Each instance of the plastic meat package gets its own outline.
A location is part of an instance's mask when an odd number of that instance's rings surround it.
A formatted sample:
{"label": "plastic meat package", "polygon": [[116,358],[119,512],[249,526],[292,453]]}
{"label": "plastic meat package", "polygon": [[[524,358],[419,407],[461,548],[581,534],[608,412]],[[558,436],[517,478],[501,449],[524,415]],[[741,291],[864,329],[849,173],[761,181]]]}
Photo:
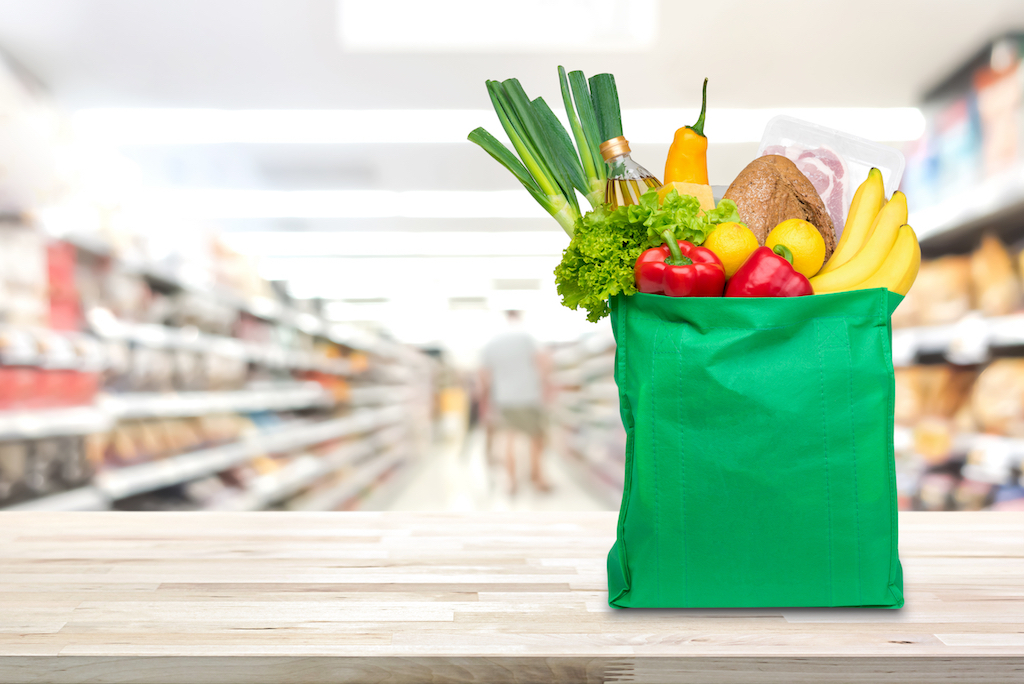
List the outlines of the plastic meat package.
{"label": "plastic meat package", "polygon": [[791,159],[815,187],[831,217],[838,239],[841,235],[853,195],[872,167],[880,169],[887,197],[899,188],[905,166],[904,155],[897,149],[846,133],[792,117],[781,115],[770,120],[764,131],[757,156],[778,155]]}

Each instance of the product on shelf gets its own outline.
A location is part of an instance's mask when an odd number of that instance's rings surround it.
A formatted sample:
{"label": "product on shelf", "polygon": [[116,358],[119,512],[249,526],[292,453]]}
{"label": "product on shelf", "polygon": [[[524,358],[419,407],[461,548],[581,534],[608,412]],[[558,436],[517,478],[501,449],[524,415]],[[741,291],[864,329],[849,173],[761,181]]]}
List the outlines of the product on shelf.
{"label": "product on shelf", "polygon": [[0,506],[12,505],[24,500],[82,486],[88,482],[94,471],[94,463],[89,460],[84,437],[52,437],[35,440],[0,441]]}
{"label": "product on shelf", "polygon": [[39,357],[38,348],[35,338],[26,330],[14,327],[5,327],[0,330],[0,410],[17,410],[30,408],[37,404],[40,395],[39,378],[42,372],[38,365]]}
{"label": "product on shelf", "polygon": [[1024,359],[1002,358],[994,361],[980,372],[974,368],[939,364],[896,369],[896,424],[911,429],[912,437],[901,449],[897,461],[898,479],[902,480],[901,507],[928,510],[973,510],[993,506],[998,495],[1003,502],[1014,500],[1024,452],[1024,402]]}
{"label": "product on shelf", "polygon": [[970,261],[967,257],[947,256],[930,261],[923,262],[918,275],[918,287],[910,291],[894,315],[893,324],[895,328],[914,325],[938,325],[956,322],[969,312],[972,306],[970,282]]}
{"label": "product on shelf", "polygon": [[971,395],[971,408],[981,431],[1024,439],[1024,359],[1014,358],[995,359],[978,377]]}
{"label": "product on shelf", "polygon": [[988,316],[998,316],[1013,313],[1021,304],[1022,290],[1019,276],[1015,269],[1013,260],[1001,241],[993,235],[984,235],[980,245],[973,253],[970,260],[972,289],[976,309]]}
{"label": "product on shelf", "polygon": [[999,202],[1016,203],[1019,195],[1004,193],[993,203],[995,195],[977,196],[976,188],[982,182],[1010,178],[1024,160],[1024,104],[1021,59],[1024,54],[1024,36],[1018,32],[998,37],[957,68],[942,82],[933,87],[920,106],[927,120],[924,135],[908,149],[906,178],[903,186],[917,198],[918,207],[923,209],[942,203],[978,202],[985,205],[985,212],[997,213],[1004,208]]}
{"label": "product on shelf", "polygon": [[0,505],[10,504],[27,495],[25,483],[30,445],[28,441],[5,441],[0,443]]}
{"label": "product on shelf", "polygon": [[48,323],[50,308],[47,279],[47,250],[45,236],[27,225],[0,219],[0,321],[9,325],[26,328],[45,327]]}
{"label": "product on shelf", "polygon": [[52,329],[72,331],[79,330],[82,325],[80,303],[75,277],[76,251],[73,245],[65,242],[54,242],[47,246],[48,283],[49,293],[49,324]]}
{"label": "product on shelf", "polygon": [[990,317],[1007,315],[1018,311],[1024,302],[1022,281],[1016,261],[1022,257],[1019,253],[1015,260],[998,237],[989,234],[983,236],[978,247],[969,255],[948,255],[922,262],[918,278],[920,285],[910,292],[893,317],[893,327],[932,326],[952,324],[959,321],[973,310]]}

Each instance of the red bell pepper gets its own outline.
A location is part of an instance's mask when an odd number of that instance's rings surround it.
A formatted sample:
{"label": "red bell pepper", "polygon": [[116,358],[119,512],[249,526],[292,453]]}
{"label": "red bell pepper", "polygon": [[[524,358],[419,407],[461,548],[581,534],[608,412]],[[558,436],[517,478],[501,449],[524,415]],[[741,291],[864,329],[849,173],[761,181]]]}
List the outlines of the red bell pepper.
{"label": "red bell pepper", "polygon": [[732,276],[725,291],[726,297],[781,297],[813,295],[813,289],[807,278],[792,268],[792,252],[783,245],[776,245],[774,249],[763,246],[755,250]]}
{"label": "red bell pepper", "polygon": [[722,296],[726,279],[724,268],[718,257],[710,250],[682,240],[676,241],[669,230],[663,236],[665,244],[644,251],[637,260],[634,270],[636,286],[640,292],[678,297],[691,296]]}

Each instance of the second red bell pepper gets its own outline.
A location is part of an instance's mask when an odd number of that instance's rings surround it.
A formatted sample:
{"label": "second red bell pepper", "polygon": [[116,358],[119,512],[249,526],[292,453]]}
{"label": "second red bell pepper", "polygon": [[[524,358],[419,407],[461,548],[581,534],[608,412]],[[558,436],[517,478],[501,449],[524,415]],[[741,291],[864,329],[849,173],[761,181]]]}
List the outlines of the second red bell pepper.
{"label": "second red bell pepper", "polygon": [[637,260],[634,270],[636,286],[640,292],[678,297],[691,296],[722,296],[726,279],[724,268],[718,257],[710,250],[682,240],[676,241],[669,230],[663,236],[665,244],[644,251]]}
{"label": "second red bell pepper", "polygon": [[755,250],[732,276],[725,291],[726,297],[780,297],[813,295],[814,291],[807,278],[793,269],[791,251],[783,245],[776,245],[774,249],[763,246]]}

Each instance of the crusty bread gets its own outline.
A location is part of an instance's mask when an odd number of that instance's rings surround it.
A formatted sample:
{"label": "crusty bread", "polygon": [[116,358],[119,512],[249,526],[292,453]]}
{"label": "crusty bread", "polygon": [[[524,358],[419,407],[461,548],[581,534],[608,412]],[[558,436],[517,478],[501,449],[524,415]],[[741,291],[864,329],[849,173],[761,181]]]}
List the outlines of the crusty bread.
{"label": "crusty bread", "polygon": [[974,307],[987,316],[999,316],[1011,314],[1021,305],[1022,297],[1021,285],[1014,267],[1013,259],[999,238],[991,234],[986,234],[980,245],[971,256],[970,267],[974,299]]}
{"label": "crusty bread", "polygon": [[757,237],[759,244],[763,245],[769,232],[780,223],[789,219],[803,219],[814,225],[822,235],[826,248],[825,257],[826,261],[832,254],[836,244],[835,232],[830,216],[813,185],[790,159],[777,155],[765,155],[754,160],[741,172],[729,187],[724,196],[736,203],[740,217]]}

